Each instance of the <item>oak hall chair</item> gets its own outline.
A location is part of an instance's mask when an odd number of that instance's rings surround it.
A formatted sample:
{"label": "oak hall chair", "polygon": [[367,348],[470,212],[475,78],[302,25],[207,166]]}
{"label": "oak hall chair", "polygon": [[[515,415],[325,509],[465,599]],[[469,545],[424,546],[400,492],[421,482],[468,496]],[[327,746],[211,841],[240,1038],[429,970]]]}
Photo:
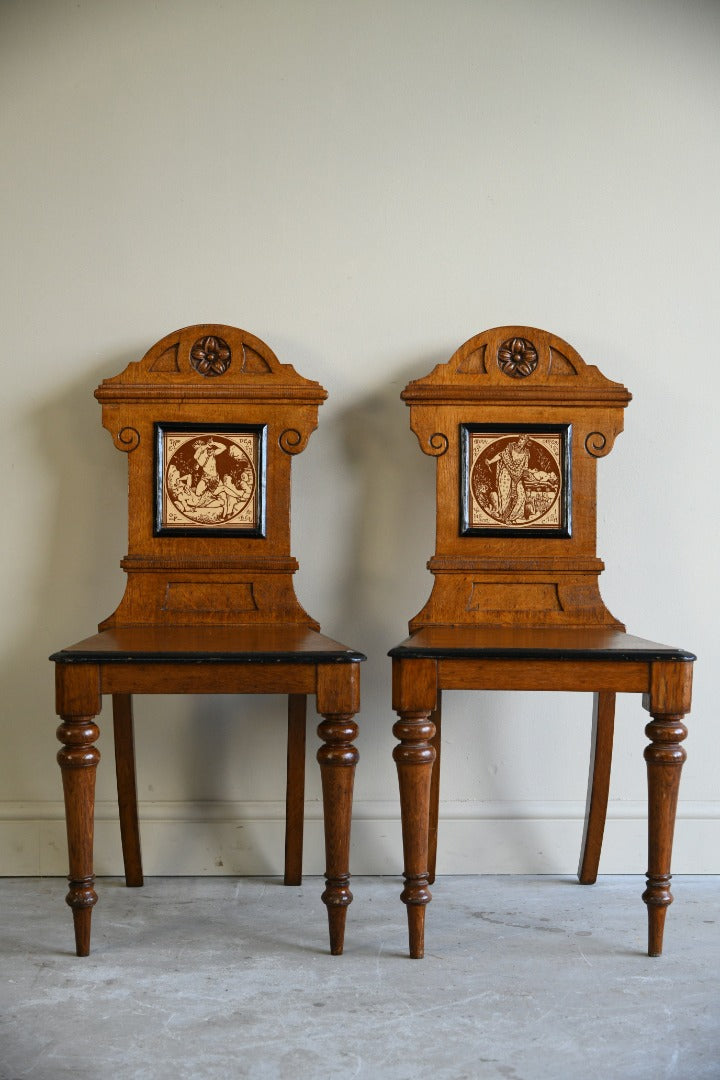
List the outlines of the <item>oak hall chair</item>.
{"label": "oak hall chair", "polygon": [[94,394],[102,404],[103,422],[118,449],[127,454],[129,474],[129,553],[121,563],[128,577],[123,600],[95,635],[54,654],[61,765],[65,802],[70,865],[67,901],[73,912],[77,955],[89,954],[91,914],[96,899],[93,870],[93,820],[98,728],[95,722],[104,694],[112,697],[121,835],[127,886],[143,885],[138,824],[132,708],[132,694],[270,693],[288,695],[287,794],[285,884],[300,884],[302,860],[306,699],[313,694],[323,719],[319,727],[327,867],[323,899],[328,909],[331,953],[342,953],[349,892],[349,841],[357,727],[352,718],[359,708],[359,663],[366,657],[320,634],[318,625],[299,605],[291,579],[298,565],[290,553],[290,476],[292,456],[305,449],[326,391],[279,361],[266,344],[246,331],[223,325],[194,325],[168,335],[116,377],[104,380]]}
{"label": "oak hall chair", "polygon": [[566,341],[545,331],[523,326],[505,326],[477,334],[428,376],[411,382],[401,395],[410,408],[410,422],[423,452],[436,457],[436,552],[428,564],[434,578],[431,597],[409,624],[410,636],[393,650],[393,707],[400,717],[394,728],[403,829],[405,887],[401,897],[407,906],[411,957],[423,957],[425,911],[435,873],[439,790],[441,695],[444,689],[593,691],[595,701],[585,829],[578,877],[583,884],[596,881],[608,798],[616,692],[639,693],[652,718],[645,730],[650,742],[645,751],[649,797],[647,887],[643,895],[649,918],[649,955],[660,955],[666,910],[670,902],[670,859],[681,768],[685,759],[683,718],[691,705],[692,653],[630,636],[602,602],[597,581],[604,564],[596,557],[596,462],[611,450],[631,394],[584,361]]}

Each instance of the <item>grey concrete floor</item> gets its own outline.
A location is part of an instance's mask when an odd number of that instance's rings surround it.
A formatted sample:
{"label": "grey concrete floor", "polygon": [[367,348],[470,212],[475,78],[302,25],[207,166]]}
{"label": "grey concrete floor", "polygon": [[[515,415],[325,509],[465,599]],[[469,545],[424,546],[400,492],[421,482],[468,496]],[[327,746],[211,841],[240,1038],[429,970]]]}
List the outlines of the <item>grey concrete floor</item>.
{"label": "grey concrete floor", "polygon": [[555,877],[448,877],[438,879],[428,912],[425,961],[407,959],[405,916],[398,879],[355,878],[343,957],[329,956],[321,880],[309,877],[300,888],[284,888],[277,879],[243,878],[150,879],[143,889],[127,889],[116,878],[99,881],[91,957],[79,959],[72,952],[71,916],[63,901],[66,885],[59,879],[0,879],[2,918],[2,978],[0,982],[0,1080],[84,1080],[91,1077],[143,1080],[330,1078],[561,1080],[641,1078],[720,1079],[720,878],[675,878],[663,958],[645,956],[646,921],[639,877],[602,878],[592,889]]}

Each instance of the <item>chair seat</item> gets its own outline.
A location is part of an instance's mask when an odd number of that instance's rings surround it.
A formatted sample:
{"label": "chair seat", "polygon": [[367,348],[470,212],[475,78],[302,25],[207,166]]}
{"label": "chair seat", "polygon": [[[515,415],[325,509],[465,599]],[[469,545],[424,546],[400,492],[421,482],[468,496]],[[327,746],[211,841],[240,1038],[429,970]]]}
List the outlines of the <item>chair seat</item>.
{"label": "chair seat", "polygon": [[269,624],[249,626],[136,626],[108,629],[61,650],[50,657],[52,661],[63,663],[209,663],[303,664],[348,663],[364,661],[365,656],[307,627]]}
{"label": "chair seat", "polygon": [[453,626],[437,626],[420,629],[389,652],[393,658],[478,659],[546,659],[576,661],[608,660],[633,662],[672,661],[693,661],[697,658],[687,651],[647,640],[609,628],[484,628]]}

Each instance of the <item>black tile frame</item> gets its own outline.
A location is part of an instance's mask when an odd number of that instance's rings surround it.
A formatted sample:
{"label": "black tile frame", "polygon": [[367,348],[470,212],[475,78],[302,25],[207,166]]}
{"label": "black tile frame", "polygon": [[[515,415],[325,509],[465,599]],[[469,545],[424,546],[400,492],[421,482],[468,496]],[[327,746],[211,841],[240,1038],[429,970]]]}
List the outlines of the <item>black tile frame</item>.
{"label": "black tile frame", "polygon": [[[206,539],[210,537],[266,538],[266,492],[267,424],[216,424],[157,421],[154,425],[154,458],[153,465],[154,501],[153,536],[161,537],[177,536],[181,537],[196,536]],[[162,527],[162,496],[164,467],[163,434],[181,434],[195,432],[200,434],[237,435],[252,434],[257,436],[256,487],[257,525],[252,527],[243,526],[223,527],[198,525],[194,527]]]}
{"label": "black tile frame", "polygon": [[[460,512],[459,535],[466,537],[482,537],[527,539],[569,539],[572,535],[572,424],[515,424],[463,423],[459,425],[460,437]],[[557,434],[561,436],[561,472],[563,488],[561,507],[561,524],[551,528],[474,526],[470,524],[470,437],[472,433],[527,434]]]}

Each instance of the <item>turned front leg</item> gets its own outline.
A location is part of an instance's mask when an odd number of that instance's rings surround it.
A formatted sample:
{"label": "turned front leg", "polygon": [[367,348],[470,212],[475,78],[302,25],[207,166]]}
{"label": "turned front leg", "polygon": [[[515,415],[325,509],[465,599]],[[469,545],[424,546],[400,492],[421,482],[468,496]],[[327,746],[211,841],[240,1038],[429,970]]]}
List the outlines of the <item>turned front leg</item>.
{"label": "turned front leg", "polygon": [[326,887],[322,897],[328,912],[331,954],[340,955],[343,950],[347,909],[353,898],[349,886],[349,855],[354,774],[359,755],[352,741],[357,737],[358,728],[352,719],[352,714],[328,714],[318,726],[318,734],[324,743],[316,752],[321,771],[323,797],[326,863]]}
{"label": "turned front leg", "polygon": [[69,857],[69,891],[65,900],[72,909],[74,925],[77,956],[88,956],[90,949],[91,914],[98,897],[94,889],[93,854],[95,780],[100,753],[94,744],[100,733],[93,716],[62,716],[63,722],[57,729],[57,737],[63,745],[56,756],[61,769],[64,794]]}
{"label": "turned front leg", "polygon": [[671,858],[677,803],[682,766],[687,755],[681,744],[688,734],[681,715],[656,715],[644,730],[651,742],[644,750],[648,779],[648,858],[647,887],[642,897],[648,908],[648,955],[659,956],[662,952],[664,926],[667,909],[674,899],[670,890],[671,872]]}
{"label": "turned front leg", "polygon": [[430,797],[432,774],[436,752],[430,741],[435,737],[435,726],[429,719],[430,712],[402,712],[400,720],[394,724],[393,733],[400,742],[392,752],[397,766],[400,794],[404,861],[404,889],[400,896],[407,908],[410,957],[421,959],[424,955],[425,906],[430,902],[428,854]]}

